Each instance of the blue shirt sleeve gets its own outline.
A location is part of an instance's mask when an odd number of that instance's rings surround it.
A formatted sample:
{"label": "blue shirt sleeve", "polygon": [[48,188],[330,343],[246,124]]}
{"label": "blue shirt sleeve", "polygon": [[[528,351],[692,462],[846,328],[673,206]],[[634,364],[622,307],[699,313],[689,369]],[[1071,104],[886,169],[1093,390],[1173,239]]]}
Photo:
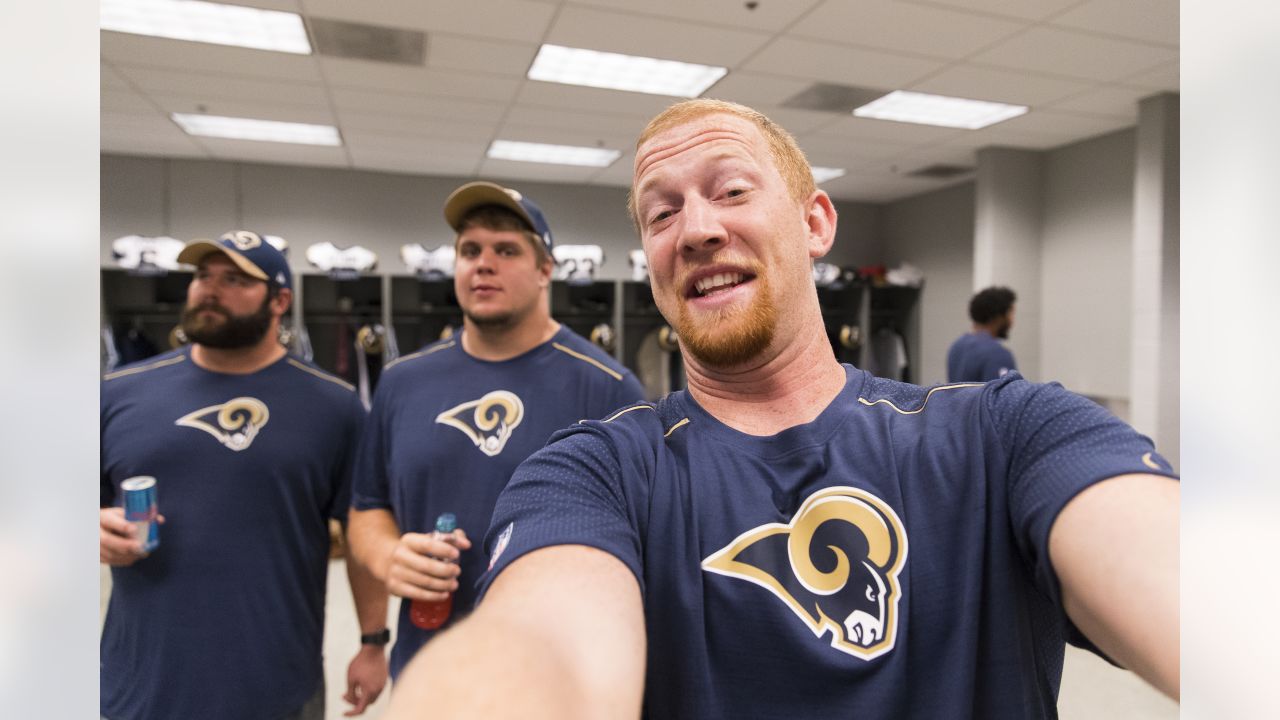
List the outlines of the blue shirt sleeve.
{"label": "blue shirt sleeve", "polygon": [[391,509],[390,491],[386,465],[385,439],[387,435],[387,395],[384,381],[377,390],[368,416],[364,421],[354,453],[353,474],[350,506],[358,510],[381,509]]}
{"label": "blue shirt sleeve", "polygon": [[578,425],[556,433],[549,444],[521,464],[498,499],[484,547],[491,560],[490,567],[479,582],[479,598],[483,597],[492,581],[506,567],[523,555],[544,547],[573,544],[594,547],[615,556],[630,568],[643,588],[641,540],[627,500],[619,456],[612,440],[591,423]]}
{"label": "blue shirt sleeve", "polygon": [[1060,605],[1060,587],[1049,556],[1048,537],[1053,524],[1062,508],[1080,492],[1100,481],[1125,474],[1144,473],[1176,477],[1169,463],[1157,454],[1150,440],[1094,402],[1054,384],[1032,384],[1013,373],[984,387],[986,410],[1008,455],[1007,488],[1011,525],[1019,551],[1032,569],[1037,587]]}
{"label": "blue shirt sleeve", "polygon": [[354,467],[358,444],[365,424],[366,413],[356,394],[351,393],[346,413],[348,417],[347,430],[341,450],[339,460],[335,468],[334,490],[327,516],[341,521],[345,526],[353,492]]}

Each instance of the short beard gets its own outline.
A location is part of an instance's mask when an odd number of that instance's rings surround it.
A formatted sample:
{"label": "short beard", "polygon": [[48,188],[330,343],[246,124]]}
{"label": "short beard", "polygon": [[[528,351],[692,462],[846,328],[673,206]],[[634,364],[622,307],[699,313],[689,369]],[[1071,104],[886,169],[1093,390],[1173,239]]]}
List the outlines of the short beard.
{"label": "short beard", "polygon": [[[216,349],[240,349],[256,345],[263,339],[271,326],[272,316],[270,310],[271,297],[267,296],[257,311],[247,315],[233,315],[222,306],[215,304],[209,304],[185,308],[181,320],[181,329],[188,339],[193,343]],[[204,311],[214,311],[224,316],[223,323],[211,323],[200,319],[198,314]]]}
{"label": "short beard", "polygon": [[1001,339],[1008,339],[1010,328],[1011,330],[1011,325],[1006,323],[997,328],[995,335],[996,338]]}
{"label": "short beard", "polygon": [[773,342],[778,322],[778,312],[771,300],[768,283],[763,273],[757,273],[754,281],[757,285],[755,295],[749,306],[744,309],[735,308],[719,312],[711,319],[698,323],[694,321],[686,305],[682,303],[678,309],[675,328],[683,348],[700,361],[712,367],[723,368],[740,366],[760,355]]}
{"label": "short beard", "polygon": [[490,315],[477,315],[465,310],[464,309],[463,314],[465,318],[478,328],[487,330],[492,329],[502,329],[515,325],[515,314],[510,312]]}

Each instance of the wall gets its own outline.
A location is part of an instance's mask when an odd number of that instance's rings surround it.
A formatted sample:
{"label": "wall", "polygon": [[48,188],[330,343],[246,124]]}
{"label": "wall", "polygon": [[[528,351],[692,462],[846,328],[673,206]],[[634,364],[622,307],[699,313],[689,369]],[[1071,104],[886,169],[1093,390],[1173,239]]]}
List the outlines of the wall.
{"label": "wall", "polygon": [[968,182],[888,204],[882,208],[881,229],[885,262],[891,267],[905,261],[917,266],[924,272],[925,283],[916,311],[915,330],[907,340],[917,372],[913,380],[924,385],[946,382],[946,351],[953,340],[968,330],[967,303],[972,294],[975,214],[975,184]]}
{"label": "wall", "polygon": [[1061,381],[1067,388],[1096,398],[1125,400],[1129,397],[1134,169],[1135,137],[1132,128],[1049,151],[1046,161],[1042,239],[1042,338],[1041,379]]}
{"label": "wall", "polygon": [[[296,273],[309,270],[304,254],[307,245],[329,241],[341,247],[359,244],[379,254],[381,274],[409,274],[398,256],[401,245],[418,242],[429,248],[454,241],[440,213],[447,195],[469,178],[431,177],[335,169],[193,160],[169,160],[105,154],[101,159],[101,249],[103,265],[111,265],[110,242],[123,235],[168,235],[184,240],[200,237],[215,237],[230,229],[244,228],[284,237],[291,242],[290,262]],[[596,244],[605,249],[606,261],[599,274],[602,279],[630,278],[628,252],[640,246],[625,209],[626,191],[621,188],[522,182],[514,185],[544,208],[557,244]],[[858,203],[836,203],[840,219],[836,245],[828,259],[839,264],[861,264],[878,261],[879,251],[876,241],[877,206]]]}

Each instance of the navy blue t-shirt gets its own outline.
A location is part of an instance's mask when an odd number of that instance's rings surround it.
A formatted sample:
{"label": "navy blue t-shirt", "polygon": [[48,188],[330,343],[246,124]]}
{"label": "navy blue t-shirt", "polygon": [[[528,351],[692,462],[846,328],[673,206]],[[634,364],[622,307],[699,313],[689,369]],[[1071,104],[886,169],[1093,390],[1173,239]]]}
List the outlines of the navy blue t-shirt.
{"label": "navy blue t-shirt", "polygon": [[100,647],[101,714],[108,718],[225,718],[275,720],[298,710],[322,685],[322,649],[330,517],[344,518],[349,505],[351,464],[364,412],[352,387],[290,356],[247,376],[203,370],[192,361],[188,347],[106,375],[101,388],[101,507],[121,505],[120,481],[139,474],[156,477],[159,510],[165,517],[158,550],[131,566],[112,569],[113,584]]}
{"label": "navy blue t-shirt", "polygon": [[572,543],[600,548],[631,568],[641,586],[647,629],[646,716],[656,718],[1054,718],[1068,622],[1048,553],[1048,532],[1062,506],[1091,483],[1126,473],[1173,474],[1149,441],[1096,405],[1055,385],[1030,384],[1015,373],[993,383],[922,388],[876,377],[848,365],[844,391],[812,422],[766,437],[748,436],[717,421],[682,391],[564,431],[521,466],[498,501],[485,547],[496,559],[481,592],[515,559],[538,548]]}
{"label": "navy blue t-shirt", "polygon": [[1017,369],[1012,353],[998,340],[986,332],[976,331],[961,336],[950,347],[947,358],[948,382],[985,382],[999,378]]}
{"label": "navy blue t-shirt", "polygon": [[[553,433],[583,419],[598,418],[644,397],[643,388],[628,369],[564,326],[550,340],[515,358],[496,362],[475,359],[462,349],[460,337],[434,343],[420,352],[402,358],[384,368],[358,453],[352,505],[359,510],[390,509],[402,532],[431,533],[438,515],[451,511],[475,545],[461,555],[459,587],[454,596],[452,613],[446,627],[468,612],[474,604],[476,582],[487,567],[487,558],[478,545],[490,522],[494,502],[517,465],[545,444]],[[410,602],[402,603],[390,665],[393,678],[434,632],[415,627],[408,617]]]}

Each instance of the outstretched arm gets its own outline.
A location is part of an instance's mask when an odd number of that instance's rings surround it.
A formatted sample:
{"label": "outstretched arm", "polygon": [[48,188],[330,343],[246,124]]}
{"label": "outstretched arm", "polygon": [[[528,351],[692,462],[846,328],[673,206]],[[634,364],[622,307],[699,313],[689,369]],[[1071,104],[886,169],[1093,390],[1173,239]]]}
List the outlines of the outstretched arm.
{"label": "outstretched arm", "polygon": [[1062,588],[1064,606],[1072,622],[1104,652],[1176,700],[1180,693],[1179,576],[1179,482],[1157,475],[1136,474],[1120,476],[1095,484],[1077,495],[1062,509],[1050,532],[1049,546],[1051,558]]}
{"label": "outstretched arm", "polygon": [[645,668],[645,626],[639,586],[633,574],[622,562],[601,550],[577,545],[542,548],[516,560],[496,578],[483,601],[469,617],[427,644],[401,674],[386,718],[395,719],[446,717],[525,718],[637,718],[640,712]]}

